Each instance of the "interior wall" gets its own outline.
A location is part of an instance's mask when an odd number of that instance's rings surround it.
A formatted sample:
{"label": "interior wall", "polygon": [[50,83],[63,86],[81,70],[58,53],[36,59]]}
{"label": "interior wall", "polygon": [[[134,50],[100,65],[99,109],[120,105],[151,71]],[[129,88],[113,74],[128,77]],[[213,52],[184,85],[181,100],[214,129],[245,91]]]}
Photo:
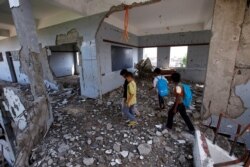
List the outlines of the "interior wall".
{"label": "interior wall", "polygon": [[[112,71],[111,49],[112,45],[124,47],[132,48],[133,62],[135,65],[138,61],[138,48],[124,45],[120,45],[107,42],[104,42],[103,39],[119,42],[131,45],[138,46],[138,38],[137,36],[133,34],[129,34],[129,39],[127,42],[122,40],[122,36],[123,30],[120,29],[109,24],[105,22],[103,22],[97,34],[97,55],[100,60],[101,86],[102,92],[103,94],[108,92],[116,88],[117,88],[123,84],[124,80],[120,75],[120,70],[118,71]],[[129,69],[129,70],[133,71],[133,68]]]}
{"label": "interior wall", "polygon": [[209,45],[196,45],[194,46],[190,46],[188,47],[187,62],[187,67],[185,68],[177,68],[177,71],[181,74],[183,79],[193,81],[193,82],[197,82],[204,83],[206,78],[206,71],[208,58],[209,52]]}
{"label": "interior wall", "polygon": [[2,52],[3,60],[4,61],[0,61],[0,80],[8,81],[12,82],[11,74],[10,71],[6,57],[6,53],[4,52]]}
{"label": "interior wall", "polygon": [[203,31],[185,32],[178,33],[164,34],[156,35],[140,36],[139,39],[139,46],[144,47],[170,46],[187,45],[194,44],[198,44],[209,43],[210,41],[211,35],[211,31],[207,30]]}
{"label": "interior wall", "polygon": [[74,75],[75,71],[75,67],[74,60],[75,53],[73,52],[52,52],[52,54],[53,55],[49,56],[49,63],[51,68],[53,72],[56,77],[70,76]]}
{"label": "interior wall", "polygon": [[[211,31],[205,30],[207,31],[188,32],[168,34],[156,35],[152,35],[139,37],[139,46],[141,47],[158,46],[157,62],[157,66],[161,68],[167,69],[169,68],[170,54],[170,46],[189,45],[188,49],[188,53],[187,68],[176,68],[177,72],[181,73],[183,79],[198,82],[204,83],[206,76],[206,70],[209,51],[209,47],[208,43],[210,42],[211,35]],[[142,52],[139,52],[139,57],[141,57]]]}
{"label": "interior wall", "polygon": [[[239,115],[244,111],[244,107],[242,103],[245,99],[245,94],[237,94],[235,88],[241,84],[243,89],[239,92],[249,93],[249,86],[245,83],[250,80],[249,75],[249,70],[245,67],[249,66],[249,8],[245,0],[232,1],[216,0],[214,10],[212,30],[213,35],[211,39],[209,51],[209,56],[206,77],[203,101],[202,110],[204,112],[203,116],[207,117],[212,114],[218,115],[222,112],[230,112],[230,115],[235,117]],[[238,66],[240,56],[244,61],[245,66]],[[238,96],[237,99],[233,97]],[[237,67],[241,67],[238,70]]]}
{"label": "interior wall", "polygon": [[165,69],[168,69],[169,68],[170,54],[170,47],[158,47],[157,50],[158,50],[157,53],[157,67]]}
{"label": "interior wall", "polygon": [[[90,97],[97,97],[100,95],[99,86],[100,80],[99,73],[97,69],[98,60],[96,59],[95,40],[96,32],[98,28],[99,24],[104,17],[105,13],[94,15],[75,20],[70,21],[60,24],[46,28],[42,29],[37,32],[39,41],[42,45],[42,47],[49,46],[55,46],[56,42],[57,36],[61,34],[67,34],[70,30],[74,29],[84,38],[83,42],[79,44],[82,55],[81,56],[80,76],[81,88],[81,94]],[[21,48],[16,36],[11,38],[0,40],[0,52],[4,53],[8,51],[18,50],[22,49]],[[10,73],[6,73],[4,77],[0,76],[5,80],[11,77]],[[9,71],[5,69],[6,67],[1,66],[0,69],[4,68],[4,71]],[[69,37],[69,41],[64,42],[72,42]],[[21,66],[14,68],[17,69]],[[26,76],[23,73],[22,76]],[[6,65],[8,63],[5,61]],[[15,64],[18,66],[18,63]]]}

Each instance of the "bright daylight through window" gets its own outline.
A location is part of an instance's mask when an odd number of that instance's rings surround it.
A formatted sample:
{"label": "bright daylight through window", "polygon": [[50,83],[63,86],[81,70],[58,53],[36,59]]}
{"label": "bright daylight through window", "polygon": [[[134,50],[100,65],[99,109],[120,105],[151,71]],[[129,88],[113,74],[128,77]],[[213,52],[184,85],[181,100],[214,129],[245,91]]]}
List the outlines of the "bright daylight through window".
{"label": "bright daylight through window", "polygon": [[172,67],[186,67],[187,65],[187,58],[188,46],[180,46],[176,47],[171,47],[170,50],[170,62],[169,66]]}

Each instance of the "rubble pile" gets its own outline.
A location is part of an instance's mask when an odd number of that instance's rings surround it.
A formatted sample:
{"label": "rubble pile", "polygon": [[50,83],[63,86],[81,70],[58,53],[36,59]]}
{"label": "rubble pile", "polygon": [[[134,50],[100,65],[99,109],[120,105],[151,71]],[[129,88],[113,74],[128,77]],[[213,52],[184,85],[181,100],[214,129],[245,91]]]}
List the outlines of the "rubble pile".
{"label": "rubble pile", "polygon": [[151,75],[152,75],[152,73],[153,67],[150,59],[148,58],[146,59],[144,59],[138,62],[135,66],[137,70],[138,74],[138,76],[143,77],[147,77]]}
{"label": "rubble pile", "polygon": [[[68,88],[58,92],[50,92],[50,96],[54,114],[54,122],[47,135],[40,144],[33,151],[31,158],[32,166],[36,167],[61,166],[73,167],[88,166],[159,166],[180,166],[184,167],[193,166],[192,145],[194,137],[188,133],[186,126],[179,114],[175,117],[175,122],[173,130],[167,130],[161,131],[162,124],[166,121],[166,117],[168,109],[173,103],[173,97],[166,97],[166,109],[161,111],[157,110],[158,104],[156,93],[147,89],[151,86],[151,83],[145,80],[137,81],[138,87],[138,106],[141,116],[137,118],[139,124],[134,128],[128,128],[126,121],[122,116],[120,105],[122,93],[122,88],[117,89],[104,96],[102,100],[86,99],[79,97],[77,92],[77,88]],[[194,104],[188,113],[192,115],[198,113],[200,93],[203,88],[197,85],[192,85],[194,92]],[[193,123],[198,124],[198,120]]]}

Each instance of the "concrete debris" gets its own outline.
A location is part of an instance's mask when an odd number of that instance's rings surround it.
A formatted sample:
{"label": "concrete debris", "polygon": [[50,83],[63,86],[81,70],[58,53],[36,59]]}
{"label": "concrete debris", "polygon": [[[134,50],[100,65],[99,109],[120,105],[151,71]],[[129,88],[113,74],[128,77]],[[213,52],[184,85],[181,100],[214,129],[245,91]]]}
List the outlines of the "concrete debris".
{"label": "concrete debris", "polygon": [[[154,108],[159,106],[155,92],[149,92],[146,88],[152,85],[151,81],[145,80],[141,81],[137,81],[139,95],[138,98],[138,109],[142,115],[138,118],[138,125],[134,128],[128,128],[126,121],[122,116],[120,105],[120,99],[122,92],[121,88],[113,91],[103,96],[102,100],[86,99],[82,102],[83,98],[79,96],[73,96],[78,88],[68,88],[62,91],[54,91],[49,93],[52,100],[53,113],[55,120],[46,137],[37,147],[32,154],[33,167],[48,166],[54,167],[61,166],[116,166],[120,165],[129,166],[178,166],[185,161],[185,166],[192,166],[193,159],[187,156],[192,154],[192,137],[183,131],[188,130],[184,122],[179,114],[176,115],[173,130],[162,130],[163,125],[166,121],[166,117],[162,115],[162,117],[155,116],[159,111]],[[198,112],[199,105],[195,105],[195,109],[193,109],[191,114]],[[172,97],[166,97],[166,103],[173,101]],[[167,113],[169,107],[161,111]],[[181,144],[178,141],[186,141]],[[195,94],[197,89],[193,89]],[[62,102],[67,100],[67,104]],[[197,97],[194,96],[194,102]],[[182,157],[179,155],[186,155]]]}
{"label": "concrete debris", "polygon": [[138,150],[141,155],[147,155],[151,152],[152,148],[152,146],[148,144],[141,144],[138,146]]}
{"label": "concrete debris", "polygon": [[121,154],[123,158],[126,158],[128,156],[129,152],[127,151],[123,151],[119,153]]}
{"label": "concrete debris", "polygon": [[64,143],[60,145],[58,149],[59,154],[60,153],[63,153],[67,151],[69,148],[69,146]]}
{"label": "concrete debris", "polygon": [[86,166],[89,166],[93,164],[94,162],[94,158],[85,158],[84,157],[83,162]]}
{"label": "concrete debris", "polygon": [[121,145],[117,143],[115,143],[113,147],[114,151],[119,152],[120,152],[121,148]]}
{"label": "concrete debris", "polygon": [[153,67],[151,62],[149,58],[145,59],[147,60],[142,60],[137,63],[136,66],[135,66],[138,71],[139,76],[146,76],[151,74],[149,73],[153,73],[152,72]]}

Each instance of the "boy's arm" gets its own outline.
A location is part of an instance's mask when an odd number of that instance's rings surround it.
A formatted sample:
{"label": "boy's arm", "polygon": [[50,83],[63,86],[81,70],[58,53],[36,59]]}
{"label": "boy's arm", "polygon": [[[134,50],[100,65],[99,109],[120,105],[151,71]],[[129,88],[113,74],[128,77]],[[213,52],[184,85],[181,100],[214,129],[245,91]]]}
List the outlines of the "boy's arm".
{"label": "boy's arm", "polygon": [[181,89],[178,85],[175,89],[175,102],[174,111],[172,112],[176,113],[177,112],[177,108],[180,102],[180,95],[182,91],[182,87]]}
{"label": "boy's arm", "polygon": [[157,83],[157,79],[155,78],[154,77],[153,84],[149,89],[149,91],[150,91],[155,88]]}

